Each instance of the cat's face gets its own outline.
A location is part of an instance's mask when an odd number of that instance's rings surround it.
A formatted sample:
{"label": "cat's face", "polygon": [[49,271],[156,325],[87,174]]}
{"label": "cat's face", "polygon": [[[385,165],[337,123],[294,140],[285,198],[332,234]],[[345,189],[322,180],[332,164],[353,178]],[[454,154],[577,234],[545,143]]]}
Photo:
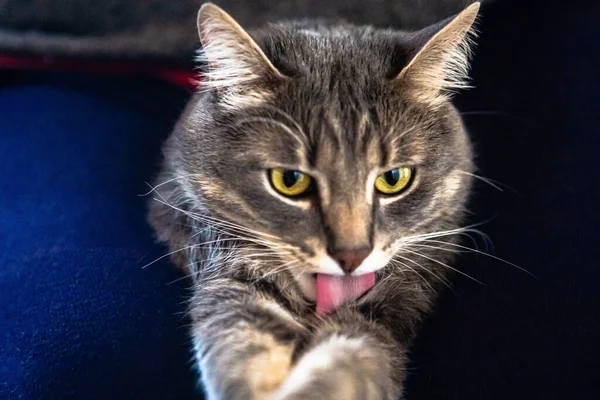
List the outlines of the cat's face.
{"label": "cat's face", "polygon": [[[200,20],[201,36],[212,71],[213,90],[200,98],[188,113],[177,137],[181,174],[194,176],[189,185],[200,203],[218,218],[238,226],[236,233],[267,245],[280,263],[263,262],[264,267],[286,269],[296,278],[308,298],[315,298],[313,273],[358,275],[381,270],[394,259],[402,264],[402,253],[413,238],[426,234],[456,228],[463,210],[470,183],[472,164],[470,147],[459,116],[442,92],[450,86],[444,63],[453,62],[436,41],[430,46],[432,33],[411,36],[353,28],[320,33],[283,27],[256,34],[262,50],[217,10]],[[452,52],[457,52],[472,22],[455,25],[460,16],[440,31],[458,39],[445,38],[444,45]],[[441,63],[438,71],[413,72],[412,68],[434,68],[433,63]],[[428,47],[441,54],[423,54]],[[237,45],[224,46],[234,37]],[[418,44],[421,52],[410,50]]]}

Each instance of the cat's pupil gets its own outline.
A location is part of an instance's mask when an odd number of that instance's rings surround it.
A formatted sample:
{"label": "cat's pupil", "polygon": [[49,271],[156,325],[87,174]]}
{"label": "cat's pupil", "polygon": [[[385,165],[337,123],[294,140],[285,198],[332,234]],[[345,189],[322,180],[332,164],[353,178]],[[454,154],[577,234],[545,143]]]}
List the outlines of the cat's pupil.
{"label": "cat's pupil", "polygon": [[283,177],[283,182],[287,188],[292,187],[298,180],[300,176],[300,173],[296,171],[290,170],[284,172]]}
{"label": "cat's pupil", "polygon": [[385,173],[384,176],[386,181],[389,185],[393,186],[398,182],[400,178],[400,174],[399,169],[394,169]]}

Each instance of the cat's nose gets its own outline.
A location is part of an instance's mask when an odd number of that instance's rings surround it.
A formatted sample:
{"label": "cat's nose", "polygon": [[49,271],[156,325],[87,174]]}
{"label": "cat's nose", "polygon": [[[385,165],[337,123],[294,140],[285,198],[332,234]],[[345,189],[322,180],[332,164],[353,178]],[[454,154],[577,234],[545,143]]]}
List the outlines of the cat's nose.
{"label": "cat's nose", "polygon": [[357,269],[368,256],[371,252],[371,248],[361,248],[363,249],[341,250],[333,251],[331,254],[332,258],[336,260],[344,272],[348,274],[352,273],[356,269]]}

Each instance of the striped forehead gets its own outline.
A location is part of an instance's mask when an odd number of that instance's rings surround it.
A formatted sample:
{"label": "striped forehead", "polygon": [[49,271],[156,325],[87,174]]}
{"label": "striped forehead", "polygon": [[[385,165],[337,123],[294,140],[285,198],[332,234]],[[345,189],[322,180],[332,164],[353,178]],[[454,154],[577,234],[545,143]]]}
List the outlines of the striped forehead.
{"label": "striped forehead", "polygon": [[314,154],[313,167],[320,170],[333,168],[338,169],[342,168],[360,172],[364,168],[371,169],[381,164],[383,148],[382,136],[370,121],[369,114],[365,112],[359,112],[352,116],[330,110],[323,113],[318,129],[312,131],[312,148],[310,153]]}

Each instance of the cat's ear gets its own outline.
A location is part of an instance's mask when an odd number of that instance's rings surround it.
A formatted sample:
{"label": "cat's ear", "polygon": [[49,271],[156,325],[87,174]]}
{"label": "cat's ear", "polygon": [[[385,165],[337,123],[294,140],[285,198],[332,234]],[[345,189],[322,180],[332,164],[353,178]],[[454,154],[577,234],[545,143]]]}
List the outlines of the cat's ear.
{"label": "cat's ear", "polygon": [[261,78],[283,78],[281,74],[272,64],[258,45],[246,31],[229,15],[216,5],[208,3],[202,6],[198,14],[197,24],[202,50],[199,56],[199,61],[204,64],[205,72],[203,85],[211,88],[233,90],[238,86],[254,82]]}
{"label": "cat's ear", "polygon": [[[448,22],[422,45],[415,56],[411,60],[407,66],[403,68],[397,77],[397,79],[417,101],[433,104],[439,103],[447,98],[448,94],[455,90],[468,87],[468,74],[471,39],[474,34],[473,27],[481,4],[477,1]],[[423,34],[428,35],[425,29]]]}

